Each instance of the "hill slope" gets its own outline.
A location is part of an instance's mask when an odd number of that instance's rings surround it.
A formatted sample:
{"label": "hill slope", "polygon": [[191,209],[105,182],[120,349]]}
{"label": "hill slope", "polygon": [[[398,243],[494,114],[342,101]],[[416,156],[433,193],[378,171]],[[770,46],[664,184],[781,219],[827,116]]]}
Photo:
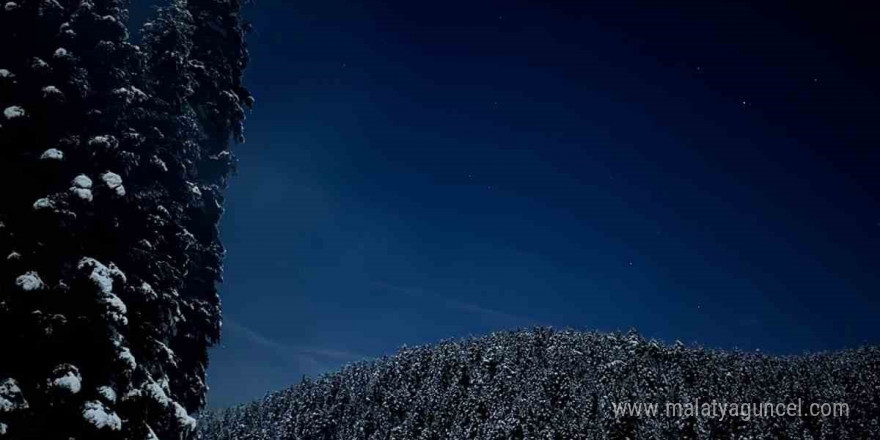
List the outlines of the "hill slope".
{"label": "hill slope", "polygon": [[[199,430],[203,439],[571,439],[673,439],[784,438],[855,439],[880,438],[880,350],[876,347],[782,358],[756,353],[715,351],[649,341],[636,334],[611,334],[541,329],[501,333],[477,339],[443,342],[438,345],[403,349],[394,356],[347,366],[337,373],[296,385],[249,404],[202,416]],[[666,417],[666,402],[692,403],[695,399],[704,402],[802,403],[803,416],[749,417],[720,416],[720,407],[714,416]],[[659,402],[658,417],[615,416],[612,403]],[[808,417],[809,403],[840,403],[848,404],[849,417]]]}

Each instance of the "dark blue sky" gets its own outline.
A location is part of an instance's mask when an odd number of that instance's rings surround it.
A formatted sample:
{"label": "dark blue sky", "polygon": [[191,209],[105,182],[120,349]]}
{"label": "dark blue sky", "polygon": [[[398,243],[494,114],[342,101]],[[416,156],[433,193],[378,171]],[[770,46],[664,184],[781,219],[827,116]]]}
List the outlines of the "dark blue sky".
{"label": "dark blue sky", "polygon": [[393,353],[398,347],[531,325],[609,330],[635,328],[649,337],[780,353],[842,348],[879,341],[880,207],[878,203],[878,61],[868,39],[878,14],[838,3],[811,11],[800,3],[751,6],[710,1],[685,6],[629,1],[560,3],[512,1],[374,2],[259,0],[246,11],[254,26],[247,82],[258,102],[248,121],[248,143],[236,149],[241,167],[229,190],[222,232],[228,254],[222,291],[225,317],[224,342],[213,351],[209,377],[211,406],[241,402],[353,361]]}

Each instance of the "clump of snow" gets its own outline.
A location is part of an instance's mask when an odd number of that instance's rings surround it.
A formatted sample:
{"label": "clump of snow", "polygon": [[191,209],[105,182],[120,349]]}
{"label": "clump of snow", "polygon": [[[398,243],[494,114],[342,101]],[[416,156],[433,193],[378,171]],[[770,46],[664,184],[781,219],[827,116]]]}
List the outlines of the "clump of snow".
{"label": "clump of snow", "polygon": [[127,316],[127,308],[123,301],[119,297],[114,294],[110,293],[100,300],[107,306],[108,317],[113,321],[121,325],[128,325]]}
{"label": "clump of snow", "polygon": [[110,430],[117,431],[121,430],[122,426],[121,418],[114,412],[106,408],[101,402],[95,401],[89,401],[84,404],[83,417],[86,421],[90,423],[98,429],[109,428]]}
{"label": "clump of snow", "polygon": [[159,168],[164,172],[168,172],[168,168],[164,161],[163,161],[159,158],[156,156],[152,156],[151,161],[151,163]]}
{"label": "clump of snow", "polygon": [[72,184],[77,187],[86,189],[90,189],[92,186],[92,180],[86,176],[82,174],[80,174],[73,179]]}
{"label": "clump of snow", "polygon": [[36,71],[44,71],[49,69],[50,65],[40,58],[34,57],[31,64],[31,68]]}
{"label": "clump of snow", "polygon": [[13,78],[16,76],[8,70],[6,69],[0,69],[0,78]]}
{"label": "clump of snow", "polygon": [[68,364],[61,364],[53,369],[53,377],[49,379],[48,384],[49,387],[56,390],[62,390],[70,394],[75,394],[79,393],[82,387],[82,378],[78,370],[75,366]]}
{"label": "clump of snow", "polygon": [[37,272],[31,271],[17,277],[15,281],[16,286],[25,291],[34,291],[41,290],[45,287],[45,283],[42,281]]}
{"label": "clump of snow", "polygon": [[57,87],[50,85],[42,88],[41,91],[43,92],[43,96],[44,98],[53,97],[63,97],[63,94]]}
{"label": "clump of snow", "polygon": [[71,56],[69,51],[68,51],[64,48],[58,48],[53,54],[55,58],[67,58]]}
{"label": "clump of snow", "polygon": [[114,89],[112,93],[116,96],[119,97],[127,103],[129,103],[137,101],[141,101],[147,98],[147,96],[144,92],[137,88],[133,86],[127,88],[120,88]]}
{"label": "clump of snow", "polygon": [[159,341],[155,341],[164,354],[169,363],[176,367],[177,365],[176,354],[165,344]]}
{"label": "clump of snow", "polygon": [[111,403],[115,403],[117,399],[117,393],[112,387],[108,386],[102,386],[97,389],[98,394],[106,400]]}
{"label": "clump of snow", "polygon": [[[0,423],[0,435],[4,435],[7,434],[8,428],[6,424],[1,422]],[[157,438],[156,440],[158,440]]]}
{"label": "clump of snow", "polygon": [[188,186],[190,187],[190,191],[194,194],[200,197],[202,196],[202,194],[198,186],[197,185],[190,182],[187,182]]}
{"label": "clump of snow", "polygon": [[63,160],[64,156],[62,151],[54,148],[50,148],[43,152],[39,159],[44,160]]}
{"label": "clump of snow", "polygon": [[158,384],[154,382],[150,382],[150,383],[146,385],[144,390],[150,398],[166,407],[169,403],[169,400],[166,394]]}
{"label": "clump of snow", "polygon": [[85,201],[90,202],[94,199],[92,195],[91,190],[81,188],[73,187],[69,190],[81,199]]}
{"label": "clump of snow", "polygon": [[111,263],[110,264],[108,268],[110,272],[110,274],[122,280],[125,282],[127,281],[127,277],[125,275],[115,264]]}
{"label": "clump of snow", "polygon": [[122,183],[122,179],[119,175],[112,172],[107,172],[103,174],[102,173],[101,178],[107,186],[111,189],[115,191],[118,196],[125,196],[125,189]]}
{"label": "clump of snow", "polygon": [[132,86],[131,85],[129,89],[136,99],[141,100],[148,98],[148,95],[144,92],[136,87]]}
{"label": "clump of snow", "polygon": [[15,380],[11,378],[8,378],[0,382],[0,413],[10,412],[15,410],[28,409],[28,403],[24,398],[20,388]]}
{"label": "clump of snow", "polygon": [[118,358],[125,363],[129,370],[135,370],[137,366],[137,363],[133,355],[128,348],[122,347],[118,354]]}
{"label": "clump of snow", "polygon": [[86,257],[81,259],[78,264],[77,268],[81,270],[86,270],[90,269],[89,278],[99,289],[102,295],[99,301],[107,306],[106,315],[110,320],[120,325],[127,325],[127,308],[123,301],[113,293],[113,283],[115,278],[126,281],[126,275],[117,267],[111,263],[109,267],[92,258]]}
{"label": "clump of snow", "polygon": [[99,148],[105,148],[110,149],[115,148],[118,144],[116,139],[112,136],[108,135],[102,136],[96,136],[91,138],[88,142],[88,147]]}
{"label": "clump of snow", "polygon": [[33,205],[33,210],[51,209],[55,208],[54,202],[48,198],[41,198],[36,201]]}
{"label": "clump of snow", "polygon": [[182,427],[185,431],[189,432],[195,429],[197,425],[197,421],[187,413],[187,411],[178,403],[172,401],[178,426]]}
{"label": "clump of snow", "polygon": [[158,296],[154,289],[147,282],[143,282],[139,288],[140,292],[144,295],[144,297],[150,300],[158,299]]}
{"label": "clump of snow", "polygon": [[158,383],[154,382],[150,382],[143,387],[143,392],[150,398],[161,405],[167,408],[169,407],[173,409],[176,420],[179,426],[187,430],[194,430],[197,424],[195,419],[189,416],[187,412],[180,404],[168,397],[166,393]]}
{"label": "clump of snow", "polygon": [[18,4],[14,2],[7,2],[4,6],[5,11],[10,12],[18,8]]}
{"label": "clump of snow", "polygon": [[86,176],[81,174],[75,177],[72,182],[73,186],[69,190],[81,199],[89,202],[93,199],[91,190],[92,184],[91,179]]}
{"label": "clump of snow", "polygon": [[17,252],[13,251],[5,258],[9,261],[16,261],[21,259],[21,255]]}
{"label": "clump of snow", "polygon": [[109,268],[93,258],[85,257],[78,264],[78,269],[91,268],[92,270],[89,277],[94,284],[98,286],[102,293],[108,294],[112,293],[113,281],[111,277],[111,272]]}
{"label": "clump of snow", "polygon": [[76,35],[75,31],[72,30],[69,22],[65,22],[60,25],[59,30],[63,35],[70,37],[75,37]]}
{"label": "clump of snow", "polygon": [[25,116],[25,111],[22,107],[18,106],[10,106],[5,108],[3,114],[6,119],[10,120],[20,118]]}

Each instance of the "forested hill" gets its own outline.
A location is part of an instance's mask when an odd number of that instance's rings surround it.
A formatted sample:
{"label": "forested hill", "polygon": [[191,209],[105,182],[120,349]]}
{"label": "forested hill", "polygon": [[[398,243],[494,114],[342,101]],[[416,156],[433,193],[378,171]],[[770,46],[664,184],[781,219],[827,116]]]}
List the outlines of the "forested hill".
{"label": "forested hill", "polygon": [[[405,348],[392,357],[346,366],[339,372],[299,384],[249,404],[203,415],[199,425],[202,439],[576,439],[721,439],[738,438],[880,439],[880,349],[874,347],[799,356],[772,356],[755,352],[719,351],[647,340],[637,334],[562,331],[540,328],[529,331],[506,332],[475,339],[442,342],[433,346]],[[699,398],[699,402],[754,403],[802,403],[804,416],[757,417],[665,416],[665,402],[692,403]],[[655,417],[616,416],[612,404],[659,402],[661,414]],[[848,417],[807,417],[809,403],[847,403]]]}

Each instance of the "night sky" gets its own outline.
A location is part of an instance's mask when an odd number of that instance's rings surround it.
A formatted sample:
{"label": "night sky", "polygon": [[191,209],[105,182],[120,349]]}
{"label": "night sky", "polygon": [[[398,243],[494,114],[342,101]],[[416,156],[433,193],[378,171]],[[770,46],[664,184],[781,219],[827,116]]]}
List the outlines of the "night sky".
{"label": "night sky", "polygon": [[430,3],[409,1],[259,0],[245,10],[255,29],[249,38],[252,60],[245,80],[258,101],[247,124],[248,142],[236,149],[241,166],[229,189],[221,235],[228,251],[223,286],[224,340],[211,354],[209,406],[223,406],[249,400],[354,361],[392,354],[398,347],[536,325],[607,331],[635,328],[649,338],[776,353],[837,349],[880,342],[880,225],[879,60],[875,43],[877,12],[839,2],[811,9],[802,2],[745,5],[740,2],[595,2],[451,1]]}

